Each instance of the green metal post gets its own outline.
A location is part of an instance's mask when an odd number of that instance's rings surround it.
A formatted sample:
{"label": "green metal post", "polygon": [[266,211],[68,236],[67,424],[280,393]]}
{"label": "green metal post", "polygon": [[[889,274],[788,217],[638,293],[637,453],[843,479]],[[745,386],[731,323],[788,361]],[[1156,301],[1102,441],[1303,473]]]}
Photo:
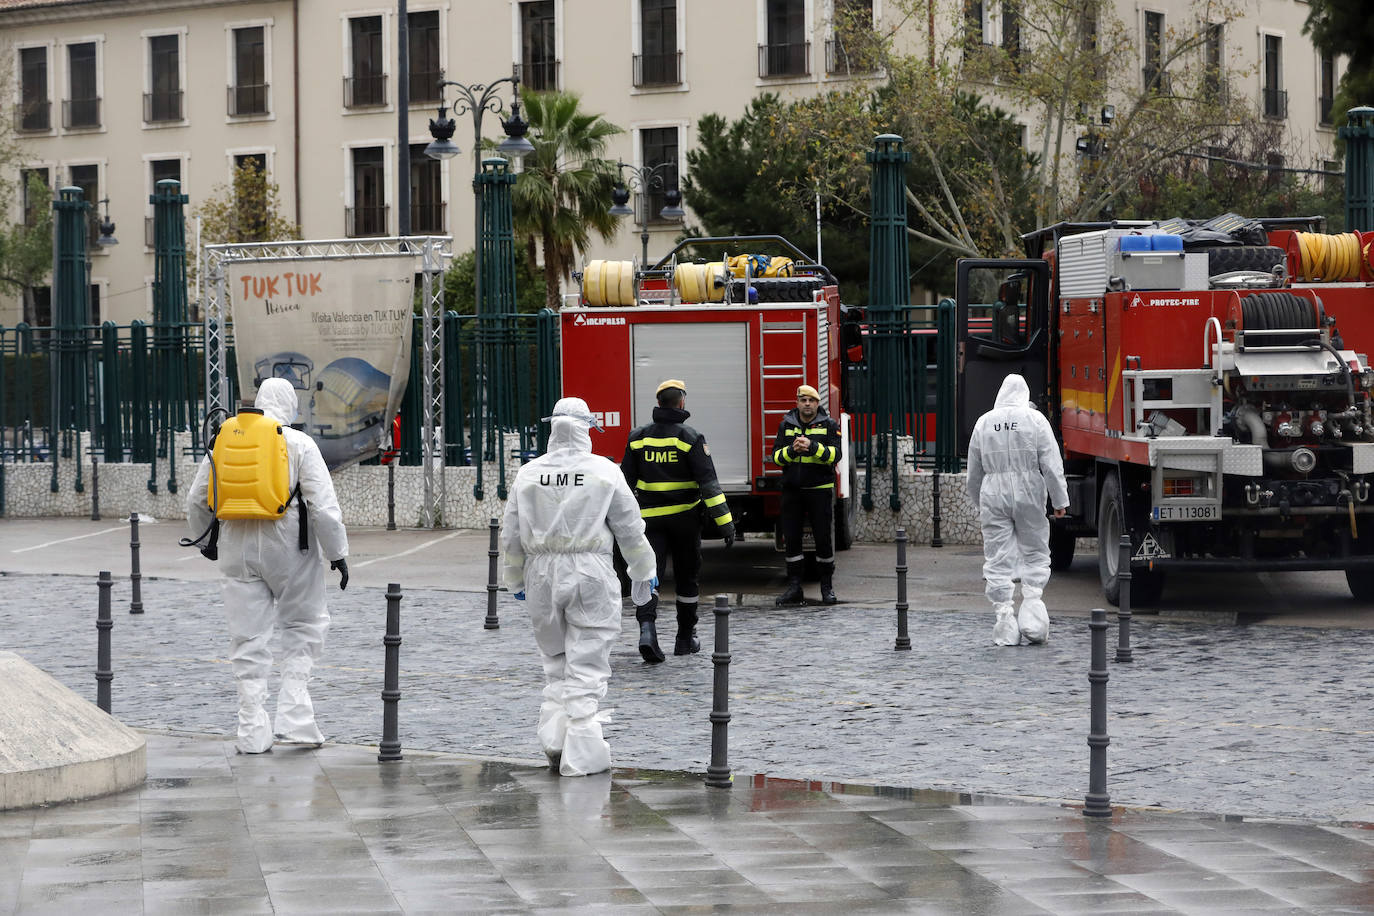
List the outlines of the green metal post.
{"label": "green metal post", "polygon": [[[891,477],[890,506],[894,511],[901,509],[898,484],[897,437],[910,431],[914,389],[909,356],[911,346],[908,325],[909,295],[909,264],[903,168],[910,159],[900,136],[885,134],[874,138],[874,149],[866,155],[871,168],[871,226],[868,319],[872,336],[870,363],[870,406],[875,422],[871,434],[886,435],[890,450],[889,471]],[[871,507],[871,494],[864,503]]]}
{"label": "green metal post", "polygon": [[956,473],[960,470],[958,454],[957,418],[955,399],[957,371],[956,360],[957,340],[955,320],[956,316],[956,305],[954,300],[946,298],[939,303],[937,310],[936,363],[937,367],[936,394],[936,467],[938,471]]}
{"label": "green metal post", "polygon": [[1362,106],[1351,109],[1347,112],[1348,124],[1339,129],[1339,135],[1346,143],[1345,165],[1346,231],[1374,231],[1374,108]]}
{"label": "green metal post", "polygon": [[101,367],[102,395],[100,407],[100,425],[104,462],[123,461],[124,447],[120,417],[121,404],[119,391],[120,365],[118,342],[118,327],[111,321],[105,321],[101,327]]}
{"label": "green metal post", "polygon": [[53,466],[51,484],[52,493],[58,490],[59,431],[69,426],[85,429],[85,410],[89,399],[85,384],[81,326],[89,323],[90,309],[86,242],[88,233],[90,204],[83,199],[83,191],[76,186],[59,189],[58,197],[53,203],[54,214],[55,252],[53,271],[54,333],[50,341],[50,363],[49,443]]}
{"label": "green metal post", "polygon": [[189,429],[188,404],[191,394],[185,358],[187,347],[187,289],[186,285],[184,207],[189,197],[180,193],[180,183],[172,178],[158,181],[155,192],[149,199],[154,206],[155,270],[153,289],[154,356],[156,425],[155,433],[163,438],[159,451],[167,457],[169,470],[168,491],[174,494],[177,490],[174,433]]}
{"label": "green metal post", "polygon": [[516,389],[513,373],[518,370],[508,355],[511,345],[510,318],[516,311],[514,244],[511,189],[516,179],[506,158],[492,157],[483,160],[474,185],[481,208],[481,231],[478,242],[480,248],[481,294],[476,304],[478,323],[478,379],[475,391],[482,409],[474,409],[474,457],[478,455],[478,427],[483,426],[499,469],[497,497],[504,500],[507,494],[505,457],[501,434],[513,424],[511,399]]}
{"label": "green metal post", "polygon": [[[553,406],[561,395],[558,343],[559,324],[556,313],[544,307],[537,315],[537,347],[538,385],[536,396],[536,419],[551,415]],[[541,422],[537,424],[537,452],[542,455],[547,449],[549,428]]]}

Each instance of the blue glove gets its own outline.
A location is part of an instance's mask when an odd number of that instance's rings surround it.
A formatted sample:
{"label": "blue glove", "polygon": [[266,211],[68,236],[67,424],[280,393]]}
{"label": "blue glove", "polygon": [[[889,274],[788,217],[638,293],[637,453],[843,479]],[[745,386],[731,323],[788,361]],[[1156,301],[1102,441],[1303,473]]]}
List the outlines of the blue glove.
{"label": "blue glove", "polygon": [[659,580],[656,575],[651,578],[651,584],[652,588],[657,589],[659,585]]}
{"label": "blue glove", "polygon": [[516,600],[524,601],[526,597],[523,589],[514,593],[513,596]]}

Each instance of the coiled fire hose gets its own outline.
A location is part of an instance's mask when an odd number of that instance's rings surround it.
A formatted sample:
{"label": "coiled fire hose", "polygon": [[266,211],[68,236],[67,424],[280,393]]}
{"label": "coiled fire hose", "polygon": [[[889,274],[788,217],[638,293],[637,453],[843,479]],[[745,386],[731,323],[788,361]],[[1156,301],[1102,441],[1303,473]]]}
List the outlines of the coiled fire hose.
{"label": "coiled fire hose", "polygon": [[1296,232],[1301,257],[1297,272],[1300,281],[1324,280],[1329,282],[1359,279],[1363,262],[1368,260],[1370,255],[1369,246],[1361,247],[1361,237],[1359,233],[1328,234]]}

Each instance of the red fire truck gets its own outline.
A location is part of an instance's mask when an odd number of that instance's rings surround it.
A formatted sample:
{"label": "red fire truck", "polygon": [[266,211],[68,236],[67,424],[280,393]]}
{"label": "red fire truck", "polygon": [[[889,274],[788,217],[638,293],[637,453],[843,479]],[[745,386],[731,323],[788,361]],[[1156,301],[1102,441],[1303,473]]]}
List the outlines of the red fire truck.
{"label": "red fire truck", "polygon": [[1190,223],[1058,224],[1026,237],[1034,257],[1012,260],[963,260],[957,268],[959,425],[961,448],[1008,373],[1022,374],[1062,440],[1071,499],[1070,517],[1052,528],[1052,566],[1062,569],[1072,561],[1075,537],[1097,536],[1101,580],[1108,602],[1117,603],[1119,540],[1130,534],[1133,601],[1157,602],[1169,570],[1343,570],[1355,598],[1374,601],[1374,422],[1368,354],[1374,341],[1374,232],[1325,235],[1321,219],[1243,221],[1222,218],[1222,228],[1245,224],[1269,244],[1183,246]]}
{"label": "red fire truck", "polygon": [[[691,238],[647,270],[629,261],[589,261],[580,275],[579,303],[560,312],[562,392],[584,398],[605,428],[593,437],[594,451],[617,462],[622,458],[631,429],[650,422],[657,384],[668,377],[684,380],[691,425],[705,435],[738,532],[776,532],[780,506],[781,471],[769,461],[782,416],[795,407],[797,386],[811,383],[820,393],[824,409],[839,422],[846,439],[837,473],[836,548],[847,549],[852,541],[856,504],[849,415],[841,401],[841,306],[837,283],[829,271],[779,236]],[[689,245],[693,251],[720,251],[719,261],[689,260],[682,254]],[[712,524],[702,534],[717,537]]]}

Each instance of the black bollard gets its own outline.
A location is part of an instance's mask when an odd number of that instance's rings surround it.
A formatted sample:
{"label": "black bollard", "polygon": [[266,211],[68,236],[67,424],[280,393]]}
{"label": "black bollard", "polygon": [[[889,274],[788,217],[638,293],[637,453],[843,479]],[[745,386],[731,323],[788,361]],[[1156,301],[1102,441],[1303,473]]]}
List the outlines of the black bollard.
{"label": "black bollard", "polygon": [[932,485],[932,535],[931,548],[941,548],[943,544],[940,529],[941,520],[940,505],[940,472],[935,470]]}
{"label": "black bollard", "polygon": [[113,581],[110,571],[100,571],[98,578],[98,613],[96,626],[98,635],[96,676],[97,686],[97,706],[108,715],[111,711],[111,684],[113,677],[111,657],[111,632],[113,625],[111,614],[111,592]]}
{"label": "black bollard", "polygon": [[498,544],[499,523],[497,518],[491,518],[489,525],[489,571],[487,612],[484,622],[484,629],[499,629],[500,625],[497,609],[497,594],[499,590],[498,569],[498,559],[499,555]]}
{"label": "black bollard", "polygon": [[729,665],[731,660],[729,649],[729,610],[728,595],[717,595],[715,599],[715,641],[712,661],[714,666],[713,705],[709,718],[712,724],[711,757],[705,782],[707,786],[719,788],[731,788],[734,782],[728,763],[728,724],[731,718],[728,708]]}
{"label": "black bollard", "polygon": [[137,512],[131,512],[130,518],[131,532],[131,595],[130,614],[142,614],[144,610],[141,598],[141,578],[139,556],[140,543],[138,537],[139,516]]}
{"label": "black bollard", "polygon": [[387,465],[388,469],[388,500],[387,504],[388,516],[386,530],[391,531],[396,530],[395,517],[395,462],[397,458],[393,456],[393,460]]}
{"label": "black bollard", "polygon": [[97,521],[101,520],[99,505],[99,489],[98,464],[93,450],[91,456],[92,506],[90,520]]}
{"label": "black bollard", "polygon": [[896,533],[897,555],[896,571],[897,575],[897,636],[893,650],[911,650],[911,643],[908,633],[907,572],[908,568],[906,560],[907,536],[904,528],[898,528]]}
{"label": "black bollard", "polygon": [[1123,532],[1120,539],[1119,565],[1118,569],[1119,591],[1118,614],[1118,644],[1114,660],[1118,663],[1128,663],[1133,661],[1133,654],[1131,646],[1131,588],[1132,574],[1130,570],[1131,556],[1131,537]]}
{"label": "black bollard", "polygon": [[1108,627],[1105,609],[1097,608],[1092,610],[1089,626],[1091,631],[1091,658],[1088,678],[1090,683],[1090,731],[1087,741],[1090,748],[1090,766],[1089,785],[1082,814],[1088,817],[1110,817],[1112,813],[1109,796],[1107,792],[1106,757],[1109,740],[1107,730],[1106,688],[1109,676],[1106,665],[1106,631]]}
{"label": "black bollard", "polygon": [[386,629],[383,642],[385,647],[384,674],[384,684],[381,696],[383,701],[383,736],[379,746],[378,762],[394,762],[403,760],[398,731],[398,704],[401,694],[399,687],[399,653],[402,640],[400,630],[400,606],[402,595],[399,583],[390,583],[386,593],[387,604]]}

